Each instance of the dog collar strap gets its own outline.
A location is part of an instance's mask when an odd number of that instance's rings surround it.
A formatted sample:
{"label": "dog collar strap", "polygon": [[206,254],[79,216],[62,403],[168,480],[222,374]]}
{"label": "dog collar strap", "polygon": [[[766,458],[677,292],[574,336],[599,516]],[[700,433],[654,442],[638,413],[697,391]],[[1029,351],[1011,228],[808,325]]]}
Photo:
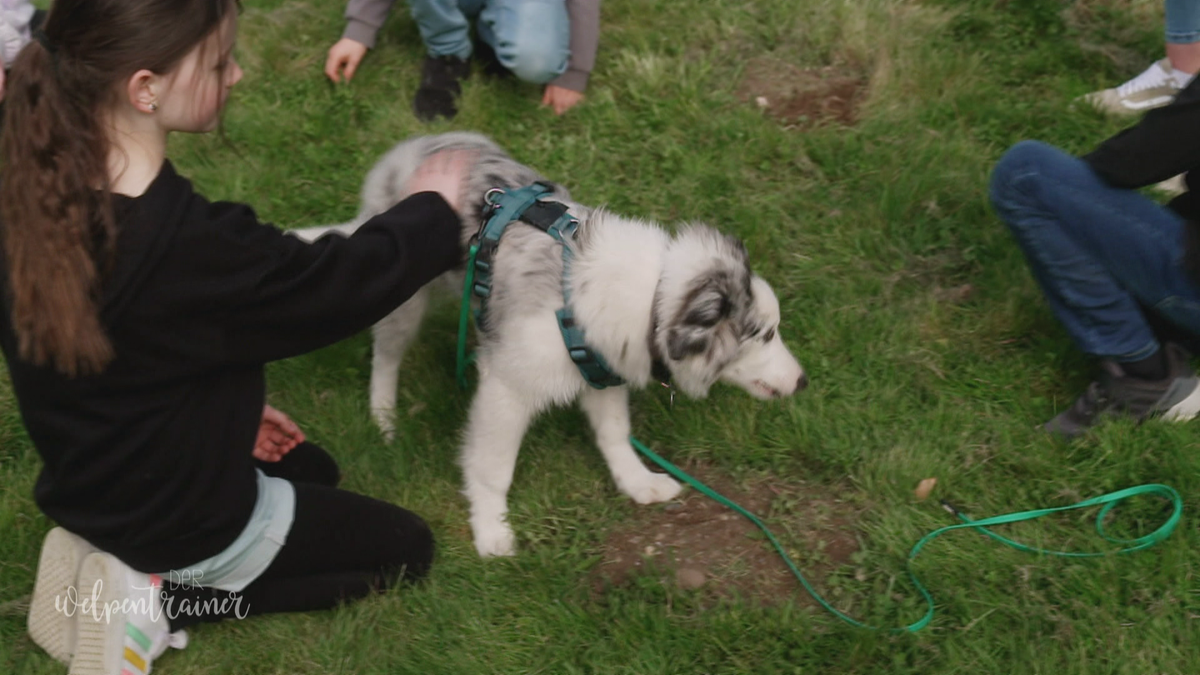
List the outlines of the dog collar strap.
{"label": "dog collar strap", "polygon": [[659,382],[661,386],[671,390],[671,401],[673,405],[674,393],[671,382],[672,374],[656,341],[656,336],[658,332],[659,323],[656,309],[658,305],[661,281],[656,288],[652,303],[650,332],[647,337],[648,350],[652,360],[651,367],[651,377]]}
{"label": "dog collar strap", "polygon": [[625,384],[624,380],[613,372],[603,357],[588,345],[583,329],[574,321],[569,284],[569,273],[573,254],[569,244],[580,223],[568,213],[567,207],[561,203],[539,201],[542,196],[552,193],[553,187],[540,181],[532,185],[509,191],[494,189],[488,191],[485,200],[489,213],[476,236],[478,248],[474,264],[473,294],[481,298],[481,307],[476,313],[477,324],[485,317],[487,299],[490,295],[493,258],[504,230],[513,222],[519,220],[544,231],[561,243],[564,268],[562,280],[564,306],[555,313],[568,354],[589,386],[598,389]]}
{"label": "dog collar strap", "polygon": [[656,358],[652,361],[651,370],[651,377],[656,380],[663,386],[669,388],[671,385],[671,373],[665,362],[660,358]]}

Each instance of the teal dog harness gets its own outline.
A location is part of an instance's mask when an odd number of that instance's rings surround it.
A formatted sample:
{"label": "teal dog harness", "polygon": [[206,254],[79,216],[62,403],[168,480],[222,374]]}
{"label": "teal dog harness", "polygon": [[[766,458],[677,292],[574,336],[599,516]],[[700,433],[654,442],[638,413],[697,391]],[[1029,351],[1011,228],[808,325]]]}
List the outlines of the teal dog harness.
{"label": "teal dog harness", "polygon": [[613,372],[603,357],[587,344],[584,331],[574,318],[569,281],[573,252],[568,243],[578,228],[580,222],[568,213],[568,207],[560,202],[544,201],[540,198],[553,192],[553,187],[540,181],[529,186],[510,190],[494,188],[485,195],[486,217],[476,237],[477,252],[468,265],[474,265],[474,278],[471,292],[480,299],[480,306],[475,315],[477,326],[484,319],[491,290],[494,257],[504,232],[511,223],[520,221],[538,228],[556,239],[562,246],[563,273],[562,280],[563,307],[556,312],[556,317],[568,354],[587,384],[597,389],[623,385],[625,381]]}

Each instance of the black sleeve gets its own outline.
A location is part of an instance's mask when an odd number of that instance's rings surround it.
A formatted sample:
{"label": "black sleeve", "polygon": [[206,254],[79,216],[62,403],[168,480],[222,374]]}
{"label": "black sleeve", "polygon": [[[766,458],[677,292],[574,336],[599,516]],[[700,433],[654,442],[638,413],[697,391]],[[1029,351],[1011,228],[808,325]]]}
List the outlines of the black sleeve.
{"label": "black sleeve", "polygon": [[1157,183],[1195,168],[1200,162],[1200,78],[1195,78],[1169,105],[1148,111],[1138,124],[1123,131],[1105,141],[1083,159],[1104,179],[1115,187],[1138,188]]}
{"label": "black sleeve", "polygon": [[197,251],[181,251],[176,258],[188,261],[192,268],[175,276],[190,279],[192,307],[220,325],[220,361],[260,363],[302,354],[334,343],[366,329],[396,308],[425,284],[462,262],[460,218],[437,192],[415,194],[367,222],[351,236],[328,235],[310,244],[259,221],[251,209],[243,205],[219,203],[210,204],[205,235],[180,238],[180,247],[195,246]]}

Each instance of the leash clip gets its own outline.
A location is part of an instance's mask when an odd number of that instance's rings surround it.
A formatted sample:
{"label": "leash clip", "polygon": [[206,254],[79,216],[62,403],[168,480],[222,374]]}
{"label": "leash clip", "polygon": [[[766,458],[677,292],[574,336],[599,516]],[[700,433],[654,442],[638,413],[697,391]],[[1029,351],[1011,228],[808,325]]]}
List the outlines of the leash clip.
{"label": "leash clip", "polygon": [[961,512],[952,504],[943,498],[940,502],[941,507],[949,513],[957,517],[961,517]]}

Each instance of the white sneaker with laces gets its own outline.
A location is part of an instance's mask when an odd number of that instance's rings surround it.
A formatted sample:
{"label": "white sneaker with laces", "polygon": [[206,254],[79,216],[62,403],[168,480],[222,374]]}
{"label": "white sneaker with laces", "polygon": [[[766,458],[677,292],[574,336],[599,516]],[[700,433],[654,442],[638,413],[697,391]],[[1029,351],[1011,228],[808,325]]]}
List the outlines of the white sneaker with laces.
{"label": "white sneaker with laces", "polygon": [[1165,58],[1154,63],[1142,73],[1117,87],[1086,94],[1080,98],[1100,111],[1113,115],[1124,116],[1136,115],[1151,109],[1164,106],[1170,103],[1186,83],[1179,81],[1169,60]]}
{"label": "white sneaker with laces", "polygon": [[96,550],[90,543],[60,527],[55,527],[47,534],[41,549],[27,623],[31,639],[52,657],[65,664],[69,663],[75,647],[76,631],[76,621],[70,610],[74,599],[79,598],[78,575],[85,557]]}
{"label": "white sneaker with laces", "polygon": [[70,665],[69,675],[145,675],[151,672],[153,660],[165,652],[168,647],[183,649],[187,643],[186,631],[171,632],[161,604],[161,580],[157,577],[135,571],[110,554],[94,553],[87,556],[81,567],[78,581],[81,600],[86,599],[75,616],[77,636],[75,652]]}

